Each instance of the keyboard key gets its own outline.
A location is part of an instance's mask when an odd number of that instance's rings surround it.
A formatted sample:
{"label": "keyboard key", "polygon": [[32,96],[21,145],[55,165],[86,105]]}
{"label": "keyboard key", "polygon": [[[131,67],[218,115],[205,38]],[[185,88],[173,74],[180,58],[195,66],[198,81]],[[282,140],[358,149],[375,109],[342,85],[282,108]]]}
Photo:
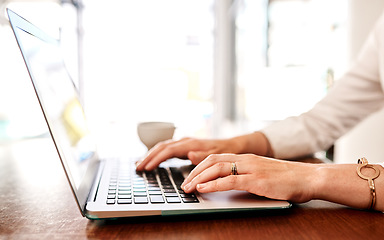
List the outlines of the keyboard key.
{"label": "keyboard key", "polygon": [[130,199],[118,199],[117,203],[120,204],[131,204],[132,202],[132,200]]}
{"label": "keyboard key", "polygon": [[153,203],[165,203],[165,202],[162,196],[160,195],[154,195],[150,196],[150,202]]}
{"label": "keyboard key", "polygon": [[133,178],[133,182],[138,183],[144,183],[145,181],[143,177],[139,177],[137,176]]}
{"label": "keyboard key", "polygon": [[126,187],[124,188],[130,188],[131,186],[131,184],[129,183],[119,183],[119,187],[122,188]]}
{"label": "keyboard key", "polygon": [[119,190],[118,195],[131,195],[131,191],[120,191]]}
{"label": "keyboard key", "polygon": [[132,184],[135,185],[145,185],[145,180],[143,178],[139,179],[136,178],[132,180]]}
{"label": "keyboard key", "polygon": [[149,191],[148,194],[151,195],[162,195],[162,191]]}
{"label": "keyboard key", "polygon": [[148,191],[160,191],[161,190],[160,187],[148,187]]}
{"label": "keyboard key", "polygon": [[151,180],[147,181],[147,186],[150,187],[159,187],[159,185],[157,181],[158,180]]}
{"label": "keyboard key", "polygon": [[181,171],[177,168],[171,167],[170,170],[174,181],[177,186],[180,186],[184,180],[184,178]]}
{"label": "keyboard key", "polygon": [[133,195],[118,195],[118,199],[131,199],[132,197],[131,196]]}
{"label": "keyboard key", "polygon": [[146,172],[146,178],[149,179],[153,180],[157,178],[156,177],[155,172]]}
{"label": "keyboard key", "polygon": [[148,198],[146,197],[134,197],[134,203],[139,204],[147,204],[148,202]]}
{"label": "keyboard key", "polygon": [[180,198],[178,197],[166,197],[167,202],[170,203],[181,203]]}
{"label": "keyboard key", "polygon": [[[180,186],[184,180],[182,173],[178,168],[170,168],[169,171],[166,169],[161,167],[151,172],[136,172],[134,164],[132,166],[126,165],[117,167],[115,173],[111,175],[110,184],[108,188],[107,204],[146,204],[150,203],[154,204],[171,203],[197,203],[199,201],[194,194],[187,194],[182,190]],[[170,177],[172,177],[172,182],[170,178]]]}
{"label": "keyboard key", "polygon": [[197,198],[182,198],[182,201],[185,203],[198,203],[199,202]]}
{"label": "keyboard key", "polygon": [[165,175],[160,175],[159,178],[160,178],[160,182],[165,183],[170,182],[170,177],[169,179],[168,175],[163,174]]}
{"label": "keyboard key", "polygon": [[131,177],[129,176],[119,176],[118,180],[120,184],[121,183],[127,183],[131,182]]}
{"label": "keyboard key", "polygon": [[194,198],[197,197],[193,194],[190,194],[182,193],[181,192],[180,197],[185,198]]}
{"label": "keyboard key", "polygon": [[134,191],[133,194],[135,197],[142,197],[147,196],[147,192],[145,191]]}
{"label": "keyboard key", "polygon": [[164,196],[167,197],[178,197],[178,194],[176,193],[164,193]]}
{"label": "keyboard key", "polygon": [[163,189],[164,193],[176,193],[175,189]]}
{"label": "keyboard key", "polygon": [[159,167],[158,170],[159,175],[162,176],[168,176],[167,171],[167,170],[161,167]]}

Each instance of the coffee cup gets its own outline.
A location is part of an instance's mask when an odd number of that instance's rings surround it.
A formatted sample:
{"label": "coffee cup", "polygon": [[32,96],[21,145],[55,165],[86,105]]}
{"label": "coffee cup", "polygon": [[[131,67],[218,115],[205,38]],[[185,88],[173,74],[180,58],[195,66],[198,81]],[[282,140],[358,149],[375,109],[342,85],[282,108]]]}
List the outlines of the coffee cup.
{"label": "coffee cup", "polygon": [[175,129],[175,125],[173,123],[169,122],[142,122],[137,125],[137,129],[138,135],[142,143],[146,146],[148,150],[155,146],[158,143],[162,141],[168,140],[173,138],[174,133]]}

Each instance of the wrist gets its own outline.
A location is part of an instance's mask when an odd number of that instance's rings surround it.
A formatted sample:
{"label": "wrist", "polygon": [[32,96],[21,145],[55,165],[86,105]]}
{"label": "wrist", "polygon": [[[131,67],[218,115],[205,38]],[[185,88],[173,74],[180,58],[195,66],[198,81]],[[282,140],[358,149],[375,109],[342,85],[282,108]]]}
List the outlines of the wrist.
{"label": "wrist", "polygon": [[[313,199],[319,199],[333,202],[361,209],[367,209],[370,202],[370,190],[367,182],[359,177],[356,171],[357,164],[319,164],[317,171],[312,178],[317,178],[317,180],[313,186]],[[381,185],[384,179],[379,177],[375,180],[377,195],[375,210],[382,210],[383,208],[381,196],[383,195]]]}
{"label": "wrist", "polygon": [[273,157],[273,152],[269,142],[267,138],[263,133],[259,132],[254,132],[252,133],[232,138],[231,141],[237,149],[237,153],[241,153],[244,154],[249,153],[262,156]]}
{"label": "wrist", "polygon": [[242,154],[247,153],[246,148],[245,146],[246,142],[245,136],[238,136],[236,137],[235,137],[227,139],[227,149],[231,149],[231,153],[238,154]]}
{"label": "wrist", "polygon": [[310,181],[311,195],[311,199],[316,199],[325,200],[324,193],[325,191],[329,191],[329,185],[332,184],[328,181],[331,177],[331,168],[328,167],[328,165],[319,164],[317,165],[318,164],[314,165],[314,170],[312,174],[313,174]]}

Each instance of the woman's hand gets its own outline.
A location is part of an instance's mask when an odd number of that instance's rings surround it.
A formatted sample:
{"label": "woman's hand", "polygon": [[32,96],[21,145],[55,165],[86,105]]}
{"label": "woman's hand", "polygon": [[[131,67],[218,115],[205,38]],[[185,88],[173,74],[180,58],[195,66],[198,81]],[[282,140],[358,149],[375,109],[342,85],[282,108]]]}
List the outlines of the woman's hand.
{"label": "woman's hand", "polygon": [[137,163],[137,170],[141,171],[145,170],[149,171],[154,169],[162,162],[174,157],[191,160],[192,164],[197,165],[203,160],[211,154],[234,153],[232,154],[251,153],[259,155],[272,155],[272,150],[266,137],[260,132],[252,133],[232,138],[220,140],[204,140],[192,138],[186,138],[176,141],[167,141],[159,143],[149,151],[144,159]]}
{"label": "woman's hand", "polygon": [[175,157],[183,159],[190,159],[193,165],[197,165],[209,155],[211,154],[224,153],[239,153],[241,147],[237,141],[233,141],[233,139],[219,140],[204,140],[192,138],[184,138],[177,141],[169,141],[161,142],[151,149],[143,160],[137,163],[137,170],[140,171],[147,170],[145,171],[150,171],[154,169],[162,162]]}
{"label": "woman's hand", "polygon": [[[271,159],[251,154],[238,155],[230,154],[222,154],[218,155],[211,155],[199,164],[190,174],[185,180],[182,186],[185,192],[192,192],[196,190],[203,193],[210,192],[232,190],[244,190],[262,196],[275,199],[288,200],[296,202],[305,202],[311,200],[314,195],[313,191],[316,178],[315,174],[316,166],[313,164],[309,164]],[[231,175],[232,163],[236,164],[238,175]]]}
{"label": "woman's hand", "polygon": [[[314,199],[319,199],[342,204],[356,208],[365,209],[370,206],[371,200],[371,195],[369,187],[366,180],[361,179],[356,172],[357,164],[313,164],[278,160],[259,156],[251,154],[238,155],[230,154],[220,154],[218,155],[210,155],[196,167],[185,180],[182,186],[185,192],[189,193],[196,190],[203,193],[210,192],[232,190],[244,190],[254,194],[274,199],[287,200],[298,203],[305,202]],[[384,211],[384,178],[381,174],[375,181],[376,191],[376,201],[375,210]],[[236,163],[237,175],[231,175],[232,171],[232,163]],[[383,166],[376,165],[381,172],[384,172]],[[372,173],[368,172],[366,173],[369,177]]]}

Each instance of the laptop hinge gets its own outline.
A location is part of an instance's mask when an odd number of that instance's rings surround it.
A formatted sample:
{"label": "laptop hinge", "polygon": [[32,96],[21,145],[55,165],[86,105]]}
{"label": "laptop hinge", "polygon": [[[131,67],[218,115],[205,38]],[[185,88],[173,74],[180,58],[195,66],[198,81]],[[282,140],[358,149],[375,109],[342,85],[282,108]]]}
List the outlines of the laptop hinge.
{"label": "laptop hinge", "polygon": [[96,199],[102,176],[102,174],[104,170],[105,165],[105,161],[99,161],[99,165],[97,175],[96,173],[95,179],[93,182],[93,184],[90,192],[89,193],[86,203],[83,210],[85,211],[86,207],[86,205],[88,202],[92,202],[96,201]]}

